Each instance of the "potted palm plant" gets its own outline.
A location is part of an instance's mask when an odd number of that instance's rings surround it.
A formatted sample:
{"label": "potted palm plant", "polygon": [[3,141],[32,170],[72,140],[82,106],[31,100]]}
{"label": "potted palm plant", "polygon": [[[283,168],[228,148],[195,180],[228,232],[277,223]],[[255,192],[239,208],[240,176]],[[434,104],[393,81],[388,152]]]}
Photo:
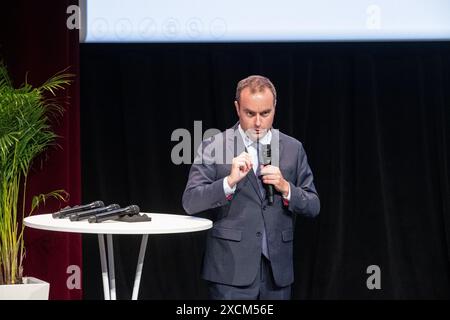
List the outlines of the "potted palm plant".
{"label": "potted palm plant", "polygon": [[[36,285],[37,279],[23,277],[23,262],[25,255],[23,218],[27,215],[32,214],[37,207],[51,197],[61,200],[66,200],[67,194],[64,190],[56,190],[46,194],[36,195],[32,197],[31,203],[27,203],[27,180],[32,165],[35,159],[50,147],[56,145],[55,140],[57,136],[50,127],[49,120],[50,115],[60,116],[63,110],[55,96],[55,91],[63,88],[70,83],[69,79],[72,75],[59,72],[39,87],[34,87],[26,82],[20,88],[14,88],[4,64],[0,61],[0,299],[21,299],[11,294],[20,291],[22,287],[28,287],[27,291],[32,294],[29,298],[33,299],[33,290],[43,291],[47,296],[43,299],[48,299],[49,284],[44,282],[44,290]],[[31,208],[29,212],[26,212],[27,208]]]}

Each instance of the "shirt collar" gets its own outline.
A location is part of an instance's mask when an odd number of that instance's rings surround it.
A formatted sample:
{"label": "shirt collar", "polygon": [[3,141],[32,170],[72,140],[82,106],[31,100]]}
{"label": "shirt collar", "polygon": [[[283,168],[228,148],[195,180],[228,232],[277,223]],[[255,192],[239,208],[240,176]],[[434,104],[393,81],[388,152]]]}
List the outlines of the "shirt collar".
{"label": "shirt collar", "polygon": [[[244,143],[245,147],[247,148],[253,144],[254,142],[255,141],[251,140],[243,130],[240,124],[238,125],[238,129],[240,133]],[[267,133],[264,137],[259,140],[259,143],[264,144],[270,144],[272,137],[272,133],[270,129],[269,129]]]}

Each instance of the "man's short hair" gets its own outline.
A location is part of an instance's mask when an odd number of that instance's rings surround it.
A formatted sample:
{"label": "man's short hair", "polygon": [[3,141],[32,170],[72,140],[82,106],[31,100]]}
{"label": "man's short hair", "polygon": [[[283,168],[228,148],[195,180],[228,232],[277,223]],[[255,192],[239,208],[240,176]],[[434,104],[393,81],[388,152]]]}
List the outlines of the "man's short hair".
{"label": "man's short hair", "polygon": [[275,86],[273,84],[268,78],[260,75],[252,75],[239,81],[237,85],[235,99],[239,102],[241,92],[246,88],[250,89],[251,93],[261,92],[268,88],[272,92],[274,100],[274,107],[276,104],[276,100],[277,98]]}

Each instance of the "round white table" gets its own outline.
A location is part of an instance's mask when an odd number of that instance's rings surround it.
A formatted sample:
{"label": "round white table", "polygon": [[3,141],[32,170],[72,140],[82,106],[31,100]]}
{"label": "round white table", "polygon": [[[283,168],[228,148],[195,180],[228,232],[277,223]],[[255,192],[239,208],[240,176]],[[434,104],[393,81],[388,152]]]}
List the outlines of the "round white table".
{"label": "round white table", "polygon": [[[116,294],[112,234],[143,234],[142,238],[135,277],[132,296],[132,300],[137,300],[147,243],[149,234],[168,234],[193,232],[206,230],[212,227],[212,221],[207,219],[189,216],[171,214],[153,213],[148,213],[140,212],[149,216],[153,220],[144,222],[123,222],[111,220],[98,223],[90,223],[86,220],[80,221],[71,221],[67,218],[63,219],[54,219],[51,214],[46,214],[31,216],[24,219],[25,226],[37,229],[61,232],[80,233],[98,234],[104,293],[105,300],[116,300]],[[104,239],[106,235],[108,258],[107,260]]]}

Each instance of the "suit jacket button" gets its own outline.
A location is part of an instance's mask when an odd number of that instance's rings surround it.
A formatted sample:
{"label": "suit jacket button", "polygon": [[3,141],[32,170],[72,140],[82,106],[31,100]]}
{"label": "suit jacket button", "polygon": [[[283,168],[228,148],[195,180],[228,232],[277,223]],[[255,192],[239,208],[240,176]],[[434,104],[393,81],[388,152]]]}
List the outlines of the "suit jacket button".
{"label": "suit jacket button", "polygon": [[256,235],[257,237],[261,237],[262,233],[261,232],[257,232]]}
{"label": "suit jacket button", "polygon": [[265,204],[262,208],[263,211],[266,210],[266,207]]}

